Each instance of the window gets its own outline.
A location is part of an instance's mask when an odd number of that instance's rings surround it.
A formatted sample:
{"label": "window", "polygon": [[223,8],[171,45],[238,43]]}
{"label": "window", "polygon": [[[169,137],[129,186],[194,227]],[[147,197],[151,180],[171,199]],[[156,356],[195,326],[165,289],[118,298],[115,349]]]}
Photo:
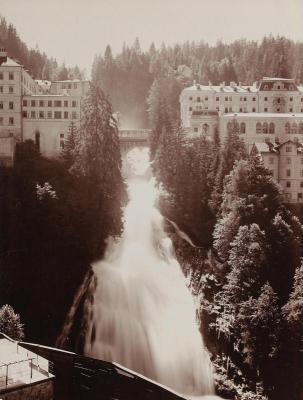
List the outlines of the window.
{"label": "window", "polygon": [[298,193],[297,195],[299,200],[300,198],[300,201],[303,197],[303,194],[301,193]]}
{"label": "window", "polygon": [[267,134],[268,132],[268,123],[266,122],[263,123],[263,128],[262,129],[263,133]]}
{"label": "window", "polygon": [[[3,74],[4,73],[0,72],[0,80],[3,80]],[[302,98],[302,100],[303,100],[303,99]]]}
{"label": "window", "polygon": [[72,86],[70,82],[68,85],[68,89],[72,89]]}
{"label": "window", "polygon": [[72,101],[72,107],[76,107],[77,105],[77,101]]}
{"label": "window", "polygon": [[192,111],[192,107],[189,107],[189,111]]}
{"label": "window", "polygon": [[286,171],[286,176],[289,177],[291,176],[291,171],[292,170],[288,169]]}
{"label": "window", "polygon": [[239,112],[243,112],[243,109],[241,108],[240,107]]}
{"label": "window", "polygon": [[272,121],[269,125],[269,132],[270,134],[274,134],[275,132],[275,125]]}
{"label": "window", "polygon": [[198,132],[198,127],[194,127],[194,132]]}
{"label": "window", "polygon": [[269,159],[269,164],[274,164],[274,159],[275,158],[271,157]]}
{"label": "window", "polygon": [[264,112],[267,112],[268,110],[268,108],[264,108]]}
{"label": "window", "polygon": [[27,111],[23,111],[22,114],[24,118],[27,118]]}
{"label": "window", "polygon": [[303,164],[303,158],[301,158],[301,164]]}
{"label": "window", "polygon": [[62,116],[61,111],[55,111],[54,114],[54,118],[57,119],[61,119]]}
{"label": "window", "polygon": [[285,133],[288,134],[290,133],[290,123],[288,122],[286,122],[285,127]]}
{"label": "window", "polygon": [[3,93],[3,86],[0,86],[0,93]]}
{"label": "window", "polygon": [[52,101],[50,99],[48,102],[48,107],[52,107]]}
{"label": "window", "polygon": [[290,97],[290,101],[292,102],[293,101],[293,97]]}
{"label": "window", "polygon": [[3,109],[3,101],[0,101],[0,109]]}
{"label": "window", "polygon": [[66,111],[64,111],[64,119],[68,119],[68,112]]}
{"label": "window", "polygon": [[0,117],[0,126],[3,125],[3,117]]}
{"label": "window", "polygon": [[42,107],[44,107],[44,101],[42,100],[39,101],[39,106]]}
{"label": "window", "polygon": [[[219,101],[219,97],[216,97],[216,101]],[[303,99],[302,100],[303,102]]]}
{"label": "window", "polygon": [[289,157],[288,156],[286,160],[287,164],[291,164],[291,158]]}
{"label": "window", "polygon": [[52,118],[52,113],[53,112],[49,111],[47,113],[47,118],[50,119]]}
{"label": "window", "polygon": [[60,136],[60,138],[64,138],[64,133],[61,133]]}
{"label": "window", "polygon": [[60,144],[61,149],[64,149],[64,140],[62,140],[61,139]]}
{"label": "window", "polygon": [[253,107],[252,110],[252,112],[256,112],[256,108]]}
{"label": "window", "polygon": [[31,111],[31,118],[35,118],[35,111]]}
{"label": "window", "polygon": [[290,133],[293,134],[297,134],[297,124],[294,122],[291,127],[291,129]]}
{"label": "window", "polygon": [[205,97],[205,100],[208,101],[208,97]]}
{"label": "window", "polygon": [[303,177],[303,170],[300,171],[300,176]]}
{"label": "window", "polygon": [[289,188],[291,187],[291,182],[289,181],[286,182],[286,187]]}
{"label": "window", "polygon": [[208,134],[209,130],[209,125],[208,124],[204,124],[203,123],[202,130],[204,134]]}
{"label": "window", "polygon": [[55,100],[54,103],[54,107],[61,107],[62,106],[62,102],[58,100]]}
{"label": "window", "polygon": [[191,102],[193,98],[191,97],[189,97],[189,99]]}
{"label": "window", "polygon": [[268,101],[268,97],[266,97],[265,96],[264,101]]}
{"label": "window", "polygon": [[254,98],[253,96],[252,101],[254,101],[255,103],[256,99],[255,96]]}
{"label": "window", "polygon": [[68,101],[66,99],[64,102],[64,107],[68,107]]}
{"label": "window", "polygon": [[303,102],[303,98],[301,98],[301,102]]}
{"label": "window", "polygon": [[290,146],[286,146],[286,152],[292,152],[292,147]]}
{"label": "window", "polygon": [[31,100],[31,106],[34,107],[36,106],[36,104],[35,100]]}
{"label": "window", "polygon": [[244,97],[244,101],[247,101],[247,99],[248,98]]}
{"label": "window", "polygon": [[14,125],[14,118],[13,117],[9,117],[9,125]]}
{"label": "window", "polygon": [[72,114],[72,119],[77,119],[77,113],[73,111]]}
{"label": "window", "polygon": [[303,181],[300,182],[300,187],[303,188]]}
{"label": "window", "polygon": [[9,86],[9,93],[12,94],[14,93],[14,88],[11,86]]}
{"label": "window", "polygon": [[26,107],[27,107],[27,100],[23,100],[23,106]]}
{"label": "window", "polygon": [[201,98],[199,97],[197,97],[197,102],[201,102]]}
{"label": "window", "polygon": [[240,134],[245,134],[246,132],[246,125],[243,121],[240,125]]}
{"label": "window", "polygon": [[228,113],[228,109],[229,108],[225,107],[225,113]]}
{"label": "window", "polygon": [[293,108],[289,108],[289,112],[293,112]]}
{"label": "window", "polygon": [[225,97],[225,101],[228,101],[228,97]]}
{"label": "window", "polygon": [[12,110],[14,109],[14,102],[9,102],[9,109]]}
{"label": "window", "polygon": [[260,122],[259,121],[256,125],[256,133],[258,134],[262,132],[262,126]]}
{"label": "window", "polygon": [[14,80],[14,73],[13,72],[9,72],[9,80]]}
{"label": "window", "polygon": [[44,119],[44,111],[39,111],[39,117],[40,119]]}

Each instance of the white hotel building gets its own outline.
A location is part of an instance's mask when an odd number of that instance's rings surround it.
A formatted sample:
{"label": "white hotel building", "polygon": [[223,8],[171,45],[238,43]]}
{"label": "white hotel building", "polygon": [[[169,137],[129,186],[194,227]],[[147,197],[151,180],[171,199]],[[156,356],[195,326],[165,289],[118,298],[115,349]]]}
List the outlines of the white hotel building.
{"label": "white hotel building", "polygon": [[78,126],[80,122],[81,101],[89,89],[89,81],[72,80],[51,82],[34,80],[22,65],[7,56],[4,49],[0,49],[0,163],[7,165],[13,165],[15,146],[16,142],[32,139],[40,150],[43,155],[49,157],[57,157],[63,148],[69,126],[72,120]]}
{"label": "white hotel building", "polygon": [[185,88],[180,95],[181,117],[184,128],[193,135],[204,135],[211,138],[217,129],[222,141],[226,136],[231,125],[236,126],[240,136],[247,145],[248,151],[259,155],[263,158],[264,162],[272,171],[274,176],[284,189],[285,200],[289,202],[303,202],[303,144],[303,94],[303,86],[297,86],[293,79],[271,78],[263,78],[260,83],[248,86],[232,82],[228,85],[222,84],[218,86],[205,86],[194,83],[193,87]]}

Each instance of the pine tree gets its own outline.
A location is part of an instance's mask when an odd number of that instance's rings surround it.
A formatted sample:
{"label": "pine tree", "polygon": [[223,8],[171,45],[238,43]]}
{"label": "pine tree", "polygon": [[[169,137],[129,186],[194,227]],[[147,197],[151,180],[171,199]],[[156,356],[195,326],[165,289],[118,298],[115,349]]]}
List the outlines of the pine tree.
{"label": "pine tree", "polygon": [[79,142],[79,134],[78,129],[74,121],[71,121],[70,125],[69,125],[67,134],[67,138],[64,143],[64,148],[63,148],[61,153],[61,157],[67,168],[70,168],[75,161],[76,154],[75,154],[78,142]]}
{"label": "pine tree", "polygon": [[122,164],[121,159],[117,123],[113,115],[111,106],[100,87],[92,85],[88,94],[83,104],[79,144],[76,150],[76,157],[75,162],[71,169],[74,173],[87,177],[91,183],[93,192],[92,195],[96,202],[96,206],[102,207],[103,223],[108,234],[119,234],[122,227],[121,222],[121,208],[123,200],[125,196],[125,188],[121,174],[121,168]]}
{"label": "pine tree", "polygon": [[19,315],[15,313],[14,309],[9,305],[3,305],[0,309],[0,332],[5,334],[11,338],[15,340],[22,340],[24,336],[24,326],[20,321],[20,317]]}

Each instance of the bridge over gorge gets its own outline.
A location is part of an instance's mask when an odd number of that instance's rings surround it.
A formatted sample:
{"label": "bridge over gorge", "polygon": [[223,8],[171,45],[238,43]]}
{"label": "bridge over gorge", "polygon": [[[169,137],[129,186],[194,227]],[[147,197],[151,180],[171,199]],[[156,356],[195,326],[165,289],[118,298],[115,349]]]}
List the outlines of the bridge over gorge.
{"label": "bridge over gorge", "polygon": [[149,137],[151,130],[147,129],[120,129],[119,132],[120,145],[122,161],[122,171],[124,176],[128,176],[131,172],[130,165],[127,157],[131,150],[138,148],[145,148],[149,146]]}

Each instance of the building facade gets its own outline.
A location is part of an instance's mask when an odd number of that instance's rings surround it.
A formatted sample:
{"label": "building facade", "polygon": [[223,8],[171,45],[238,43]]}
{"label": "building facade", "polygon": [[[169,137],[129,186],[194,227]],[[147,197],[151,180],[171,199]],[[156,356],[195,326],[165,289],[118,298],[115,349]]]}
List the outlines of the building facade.
{"label": "building facade", "polygon": [[58,157],[64,145],[68,128],[72,120],[79,127],[81,115],[81,102],[89,89],[89,81],[73,80],[50,82],[33,79],[25,68],[7,56],[5,50],[0,48],[0,163],[7,165],[12,165],[14,160],[14,150],[16,142],[30,139],[34,140],[42,155],[49,157]]}
{"label": "building facade", "polygon": [[301,141],[303,144],[303,87],[296,85],[293,79],[271,78],[263,78],[260,83],[248,86],[231,82],[228,86],[223,83],[218,86],[205,86],[194,83],[193,87],[185,88],[180,95],[181,117],[182,123],[187,132],[192,135],[203,135],[211,139],[217,129],[222,141],[227,135],[230,128],[235,129],[247,146],[249,152],[257,152],[262,158],[265,164],[273,171],[273,175],[283,188],[286,201],[295,202],[301,202],[303,190],[303,156],[301,158]]}

